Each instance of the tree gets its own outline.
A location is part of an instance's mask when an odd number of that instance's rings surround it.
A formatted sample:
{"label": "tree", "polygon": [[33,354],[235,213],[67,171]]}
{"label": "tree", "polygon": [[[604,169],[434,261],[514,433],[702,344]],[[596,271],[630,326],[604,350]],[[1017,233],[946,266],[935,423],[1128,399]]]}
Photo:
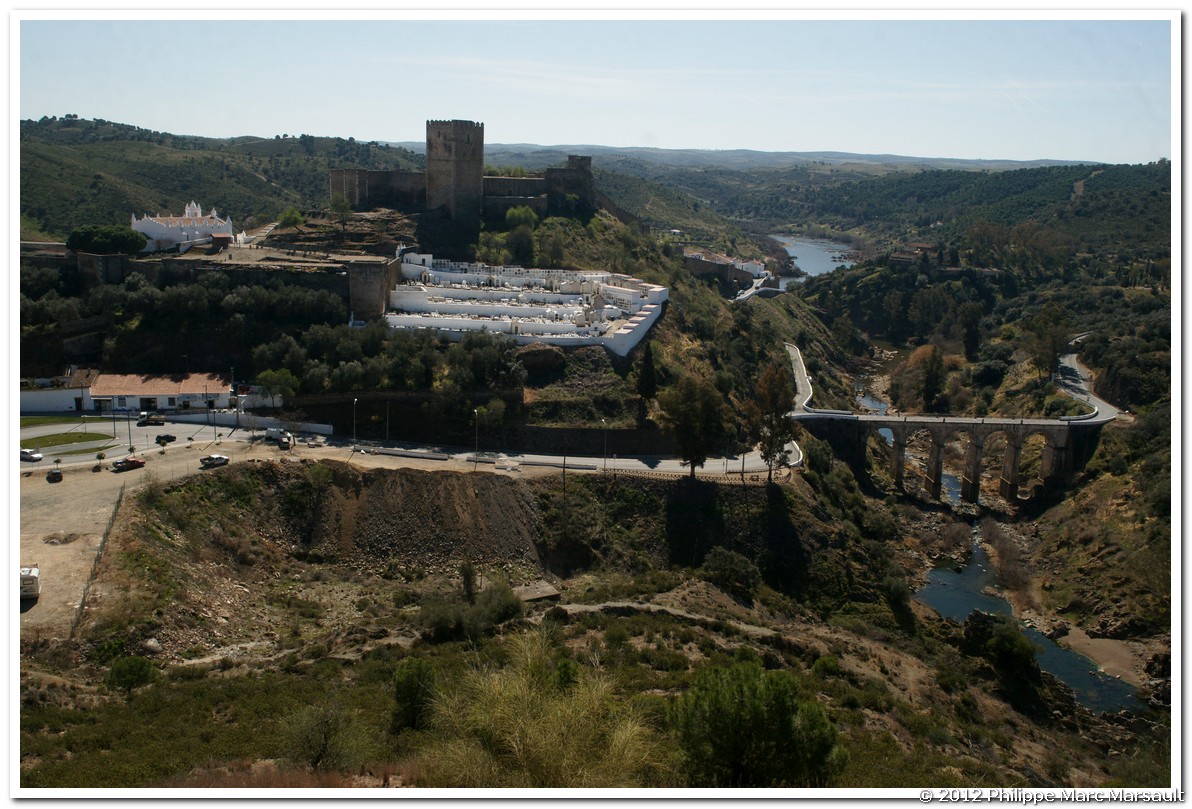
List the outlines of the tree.
{"label": "tree", "polygon": [[969,301],[960,305],[957,310],[957,320],[963,331],[963,342],[966,359],[971,362],[976,359],[980,345],[980,322],[983,312],[980,302]]}
{"label": "tree", "polygon": [[342,194],[337,193],[332,195],[330,210],[335,220],[341,224],[341,229],[346,231],[346,223],[351,219],[353,212],[352,206],[347,198]]}
{"label": "tree", "polygon": [[701,672],[692,686],[673,704],[669,718],[682,749],[687,777],[692,786],[726,788],[755,787],[821,787],[830,783],[844,762],[844,754],[836,746],[837,734],[818,702],[798,700],[792,675],[782,671],[767,672],[756,661],[739,662],[728,668],[708,667]]}
{"label": "tree", "polygon": [[1054,375],[1059,367],[1059,357],[1068,343],[1069,335],[1069,319],[1066,311],[1058,303],[1050,302],[1044,306],[1043,310],[1026,324],[1026,334],[1025,347],[1031,362],[1039,372],[1041,377]]}
{"label": "tree", "polygon": [[120,657],[113,662],[106,679],[108,685],[125,691],[126,697],[130,697],[133,690],[138,687],[147,684],[152,680],[154,673],[152,662],[146,658],[138,656]]}
{"label": "tree", "polygon": [[720,395],[714,386],[689,376],[682,378],[676,386],[659,397],[664,418],[676,444],[680,458],[684,465],[690,465],[690,476],[694,480],[697,467],[703,465],[712,449],[722,446],[726,435],[725,417]]}
{"label": "tree", "polygon": [[647,402],[657,395],[658,382],[651,343],[647,340],[644,345],[636,376],[636,391],[641,398]]}
{"label": "tree", "polygon": [[290,206],[285,209],[280,216],[278,223],[278,228],[283,229],[290,228],[299,229],[304,223],[304,218],[297,208]]}
{"label": "tree", "polygon": [[931,412],[935,407],[936,400],[942,390],[944,374],[943,352],[939,346],[932,344],[928,349],[923,365],[923,395],[924,409]]}
{"label": "tree", "polygon": [[761,582],[761,574],[756,564],[741,554],[716,545],[705,557],[703,565],[703,576],[723,591],[745,601],[751,601]]}
{"label": "tree", "polygon": [[788,416],[794,405],[793,381],[788,365],[773,364],[764,371],[758,381],[755,416],[758,420],[757,431],[762,458],[768,463],[768,480],[772,480],[773,470],[776,464],[785,465],[789,460],[789,452],[786,447],[793,440],[794,423]]}
{"label": "tree", "polygon": [[353,769],[361,763],[365,744],[361,730],[347,711],[335,704],[325,705],[310,705],[299,710],[287,717],[283,724],[283,746],[285,757],[294,763],[325,771]]}
{"label": "tree", "polygon": [[539,219],[536,213],[528,206],[516,206],[509,209],[506,213],[506,225],[509,230],[513,230],[521,226],[526,226],[532,230],[537,226]]}
{"label": "tree", "polygon": [[476,573],[474,566],[470,560],[466,560],[459,565],[459,571],[461,578],[461,584],[465,600],[470,604],[475,604],[475,595]]}
{"label": "tree", "polygon": [[531,266],[534,262],[534,238],[530,226],[522,224],[516,227],[506,237],[505,244],[510,253],[513,262],[522,266]]}
{"label": "tree", "polygon": [[96,225],[88,225],[76,229],[67,237],[66,246],[70,251],[100,254],[116,254],[133,255],[142,251],[148,242],[145,235],[126,226]]}
{"label": "tree", "polygon": [[404,729],[422,730],[428,725],[433,701],[436,693],[436,681],[434,668],[429,661],[421,657],[407,657],[397,665],[394,675],[394,687],[395,707],[392,718],[392,729],[396,733]]}
{"label": "tree", "polygon": [[257,378],[257,384],[261,388],[262,394],[270,397],[271,406],[276,406],[276,397],[280,396],[284,403],[296,394],[299,382],[296,376],[288,369],[274,370],[270,369],[262,372]]}

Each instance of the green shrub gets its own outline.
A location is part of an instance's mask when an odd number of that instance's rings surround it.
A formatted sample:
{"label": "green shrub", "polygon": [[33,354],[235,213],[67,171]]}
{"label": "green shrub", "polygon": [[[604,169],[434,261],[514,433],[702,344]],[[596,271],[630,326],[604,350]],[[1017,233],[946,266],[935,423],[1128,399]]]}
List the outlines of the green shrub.
{"label": "green shrub", "polygon": [[395,708],[393,712],[391,728],[396,733],[405,729],[422,730],[428,722],[431,704],[436,692],[436,681],[434,668],[424,657],[407,657],[398,664],[393,677]]}
{"label": "green shrub", "polygon": [[152,681],[155,671],[151,661],[146,658],[138,656],[121,657],[114,661],[106,678],[106,684],[110,687],[125,690],[126,696],[130,696],[133,690]]}
{"label": "green shrub", "polygon": [[423,606],[419,618],[428,639],[437,642],[464,639],[476,640],[491,631],[494,626],[520,616],[522,612],[522,603],[506,582],[495,582],[478,595],[474,604],[454,602],[432,602]]}
{"label": "green shrub", "polygon": [[812,666],[812,672],[815,676],[823,678],[834,676],[838,676],[841,672],[839,663],[835,657],[829,654],[818,657]]}
{"label": "green shrub", "polygon": [[705,558],[701,572],[702,576],[725,592],[744,600],[751,600],[756,592],[761,582],[761,574],[756,564],[739,553],[717,546],[710,551]]}
{"label": "green shrub", "polygon": [[364,741],[362,731],[347,711],[335,704],[322,706],[310,705],[297,711],[283,721],[283,746],[285,758],[295,764],[317,770],[348,770],[356,767],[363,761]]}
{"label": "green shrub", "polygon": [[737,663],[730,668],[710,667],[701,672],[692,686],[675,702],[669,719],[682,748],[687,779],[693,786],[726,788],[799,786],[816,787],[829,785],[844,763],[843,752],[836,746],[837,732],[817,702],[797,700],[794,678],[784,672],[766,672],[757,664]]}

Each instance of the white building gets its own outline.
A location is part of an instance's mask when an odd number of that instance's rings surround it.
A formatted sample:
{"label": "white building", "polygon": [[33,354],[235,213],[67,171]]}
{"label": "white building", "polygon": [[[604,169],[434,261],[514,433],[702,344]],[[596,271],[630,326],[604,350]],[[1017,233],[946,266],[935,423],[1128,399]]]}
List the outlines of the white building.
{"label": "white building", "polygon": [[387,321],[392,328],[429,329],[460,337],[469,330],[504,333],[520,344],[545,343],[563,346],[600,345],[623,357],[642,339],[659,316],[668,295],[667,288],[624,275],[602,272],[494,266],[483,264],[435,260],[432,255],[402,251],[401,260],[402,283],[390,292]]}
{"label": "white building", "polygon": [[760,278],[764,277],[768,274],[765,265],[764,261],[754,260],[736,260],[733,263],[736,268],[749,273],[755,278]]}
{"label": "white building", "polygon": [[214,236],[234,237],[232,219],[219,217],[215,208],[204,214],[200,206],[192,200],[186,207],[182,216],[145,216],[139,220],[134,214],[131,218],[131,228],[146,235],[147,244],[143,252],[152,252],[177,248],[183,253],[194,244],[209,243]]}

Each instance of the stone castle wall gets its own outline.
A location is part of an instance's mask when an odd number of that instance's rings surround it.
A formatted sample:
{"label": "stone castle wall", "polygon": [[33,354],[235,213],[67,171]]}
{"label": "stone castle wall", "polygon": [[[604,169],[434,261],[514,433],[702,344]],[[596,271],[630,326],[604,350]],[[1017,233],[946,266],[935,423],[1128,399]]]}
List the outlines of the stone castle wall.
{"label": "stone castle wall", "polygon": [[388,170],[332,169],[329,175],[329,190],[331,198],[338,194],[345,197],[354,209],[360,210],[379,205],[400,208],[416,208],[426,205],[426,173],[418,171]]}
{"label": "stone castle wall", "polygon": [[427,172],[332,169],[329,173],[329,197],[342,194],[356,211],[382,206],[404,209],[427,209],[453,219],[503,216],[510,207],[525,204],[541,216],[557,213],[573,213],[607,207],[594,187],[590,156],[569,156],[566,168],[548,168],[541,177],[483,177],[484,155],[483,124],[469,121],[427,121]]}

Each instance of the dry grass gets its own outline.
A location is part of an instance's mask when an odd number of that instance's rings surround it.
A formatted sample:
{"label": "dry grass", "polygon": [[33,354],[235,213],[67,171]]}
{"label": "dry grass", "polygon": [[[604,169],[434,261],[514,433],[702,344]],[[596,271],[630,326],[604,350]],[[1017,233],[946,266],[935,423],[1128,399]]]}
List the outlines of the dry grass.
{"label": "dry grass", "polygon": [[661,749],[645,722],[616,697],[610,679],[598,672],[584,668],[575,683],[563,686],[554,681],[557,652],[544,630],[524,634],[511,640],[511,661],[504,669],[469,671],[457,688],[438,697],[433,707],[434,736],[410,768],[416,786],[451,787],[589,788],[645,786],[661,768]]}
{"label": "dry grass", "polygon": [[[289,767],[281,767],[269,761],[253,763],[242,761],[211,767],[159,785],[166,788],[207,789],[255,789],[320,788],[329,789],[352,788],[371,785],[356,776],[337,772],[314,771]],[[391,785],[391,774],[386,772],[373,777],[383,786]]]}

